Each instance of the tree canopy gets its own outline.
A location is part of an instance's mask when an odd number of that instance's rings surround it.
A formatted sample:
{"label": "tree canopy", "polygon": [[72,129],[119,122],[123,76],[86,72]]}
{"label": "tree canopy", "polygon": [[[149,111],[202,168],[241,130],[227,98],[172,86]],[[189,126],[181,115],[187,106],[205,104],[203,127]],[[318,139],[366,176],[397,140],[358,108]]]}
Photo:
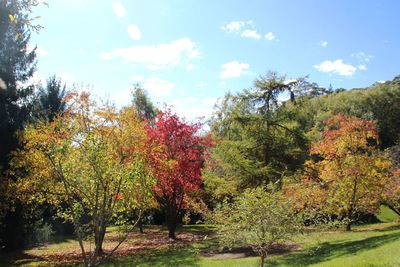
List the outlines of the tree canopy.
{"label": "tree canopy", "polygon": [[[97,263],[98,257],[102,252],[102,245],[107,226],[116,220],[117,224],[131,224],[127,219],[130,212],[135,209],[144,209],[151,197],[151,188],[154,181],[150,171],[145,163],[145,148],[146,134],[143,122],[138,120],[133,108],[127,108],[120,112],[116,112],[112,107],[97,107],[89,98],[88,94],[84,93],[79,94],[73,93],[68,96],[68,108],[63,116],[59,116],[50,122],[41,122],[34,126],[28,127],[21,136],[21,140],[24,144],[24,148],[16,152],[13,162],[15,172],[19,172],[20,179],[17,186],[20,198],[27,202],[49,202],[57,208],[58,214],[65,220],[73,223],[86,265],[91,266]],[[93,236],[95,244],[94,254],[85,251],[84,240],[86,235]]]}

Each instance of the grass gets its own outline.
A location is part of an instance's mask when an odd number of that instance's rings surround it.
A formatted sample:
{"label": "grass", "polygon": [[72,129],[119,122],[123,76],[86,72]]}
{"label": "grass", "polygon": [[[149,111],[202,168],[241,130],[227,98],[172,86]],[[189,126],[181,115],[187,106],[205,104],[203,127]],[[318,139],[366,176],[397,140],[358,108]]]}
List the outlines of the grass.
{"label": "grass", "polygon": [[[301,250],[285,254],[268,257],[267,266],[387,266],[400,266],[400,224],[395,222],[356,226],[352,232],[346,232],[341,230],[320,232],[315,232],[299,236],[294,241],[301,245]],[[214,230],[211,226],[190,226],[181,228],[180,232],[186,233],[208,235],[206,239],[191,243],[170,245],[136,252],[131,256],[118,257],[102,265],[107,267],[124,266],[160,267],[165,266],[221,267],[226,266],[249,267],[258,265],[258,257],[249,257],[237,259],[216,259],[199,255],[200,251],[218,247],[215,239],[209,238],[209,234]],[[76,246],[75,240],[66,238],[48,246],[35,248],[24,251],[19,256],[19,261],[14,257],[9,263],[0,260],[0,266],[47,266],[53,266],[41,258],[43,255],[57,251],[64,251]],[[165,231],[158,228],[146,229],[150,232],[165,234]]]}
{"label": "grass", "polygon": [[382,222],[391,222],[398,221],[400,216],[397,214],[392,210],[386,206],[385,205],[381,205],[380,208],[380,210],[377,216],[378,220]]}
{"label": "grass", "polygon": [[[356,227],[353,232],[335,231],[330,232],[314,233],[299,237],[295,240],[302,245],[302,250],[268,258],[267,262],[267,266],[372,266],[400,266],[400,256],[398,252],[400,248],[400,225],[393,223],[383,223],[379,224]],[[199,250],[206,248],[211,244],[198,243],[191,246],[177,250],[166,250],[139,256],[120,259],[117,261],[103,265],[108,267],[121,266],[193,266],[204,267],[208,266],[223,267],[238,267],[257,266],[259,261],[258,257],[251,257],[239,259],[212,259],[198,256]]]}

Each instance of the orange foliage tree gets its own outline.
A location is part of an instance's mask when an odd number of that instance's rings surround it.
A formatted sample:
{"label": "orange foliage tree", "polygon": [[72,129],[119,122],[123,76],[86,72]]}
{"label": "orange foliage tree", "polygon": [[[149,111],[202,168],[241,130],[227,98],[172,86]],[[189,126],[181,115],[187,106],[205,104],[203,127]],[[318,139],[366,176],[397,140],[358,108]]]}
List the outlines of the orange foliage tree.
{"label": "orange foliage tree", "polygon": [[370,121],[338,114],[333,116],[325,122],[326,130],[322,133],[323,139],[319,142],[312,144],[310,153],[315,159],[306,162],[306,169],[299,184],[291,185],[286,187],[286,194],[298,199],[297,204],[297,209],[313,209],[326,214],[334,214],[346,222],[346,229],[351,231],[351,225],[358,219],[358,215],[368,213],[375,214],[378,209],[384,195],[385,190],[393,175],[393,164],[377,150],[378,136],[374,123]]}

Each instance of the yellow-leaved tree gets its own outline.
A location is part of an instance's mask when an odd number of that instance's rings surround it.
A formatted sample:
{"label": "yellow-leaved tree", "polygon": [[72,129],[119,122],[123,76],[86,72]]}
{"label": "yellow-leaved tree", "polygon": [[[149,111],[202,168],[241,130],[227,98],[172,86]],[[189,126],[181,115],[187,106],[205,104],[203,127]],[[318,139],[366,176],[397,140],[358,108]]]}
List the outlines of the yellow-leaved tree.
{"label": "yellow-leaved tree", "polygon": [[[119,111],[109,106],[99,106],[90,100],[88,93],[72,93],[67,98],[67,110],[50,122],[44,122],[29,126],[20,136],[21,141],[24,145],[22,150],[15,151],[12,163],[15,175],[21,178],[17,181],[18,195],[24,202],[37,204],[44,203],[51,203],[57,208],[58,214],[65,220],[73,223],[83,257],[86,266],[93,266],[111,255],[127,236],[122,234],[118,244],[102,249],[107,226],[112,222],[122,225],[131,225],[127,215],[134,210],[144,210],[151,197],[151,189],[154,183],[151,172],[146,166],[146,133],[144,125],[137,117],[133,108],[126,108]],[[89,246],[88,242],[94,242],[94,250]]]}

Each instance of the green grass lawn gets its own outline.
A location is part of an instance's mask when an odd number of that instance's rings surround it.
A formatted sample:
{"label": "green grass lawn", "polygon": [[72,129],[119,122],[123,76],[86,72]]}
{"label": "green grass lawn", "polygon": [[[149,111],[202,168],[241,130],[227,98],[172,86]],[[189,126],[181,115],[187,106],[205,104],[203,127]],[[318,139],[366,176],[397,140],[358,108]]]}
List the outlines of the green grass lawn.
{"label": "green grass lawn", "polygon": [[[296,241],[300,243],[302,247],[301,251],[288,253],[288,254],[270,257],[267,261],[267,266],[400,266],[400,225],[393,223],[382,223],[378,224],[355,227],[354,231],[350,232],[338,231],[314,233],[298,237]],[[104,264],[104,266],[195,266],[203,267],[210,266],[235,266],[239,267],[254,266],[258,265],[258,257],[251,257],[239,259],[231,259],[217,260],[199,256],[198,252],[213,244],[201,242],[188,247],[175,250],[167,250],[149,253],[135,257],[123,258],[111,263]]]}
{"label": "green grass lawn", "polygon": [[[302,246],[300,250],[280,255],[268,256],[267,266],[400,266],[400,225],[396,222],[384,223],[356,226],[352,232],[345,232],[341,230],[308,233],[297,237],[294,241]],[[242,267],[258,265],[258,257],[252,257],[233,259],[215,259],[208,257],[200,256],[200,252],[208,249],[217,247],[217,240],[208,237],[204,240],[189,244],[178,244],[158,249],[149,249],[130,256],[119,257],[101,265],[106,267],[119,266],[147,266],[151,267],[166,266],[208,266],[233,266]],[[76,245],[72,239],[60,239],[56,243],[43,247],[37,247],[24,251],[19,260],[14,259],[7,261],[0,261],[0,266],[54,266],[54,263],[47,263],[41,259],[40,255],[70,249]],[[210,226],[191,226],[182,228],[179,232],[208,234],[213,230]],[[151,231],[160,231],[155,228]]]}
{"label": "green grass lawn", "polygon": [[377,216],[378,220],[382,222],[393,222],[399,220],[399,215],[398,215],[392,210],[386,206],[381,204],[379,212]]}

